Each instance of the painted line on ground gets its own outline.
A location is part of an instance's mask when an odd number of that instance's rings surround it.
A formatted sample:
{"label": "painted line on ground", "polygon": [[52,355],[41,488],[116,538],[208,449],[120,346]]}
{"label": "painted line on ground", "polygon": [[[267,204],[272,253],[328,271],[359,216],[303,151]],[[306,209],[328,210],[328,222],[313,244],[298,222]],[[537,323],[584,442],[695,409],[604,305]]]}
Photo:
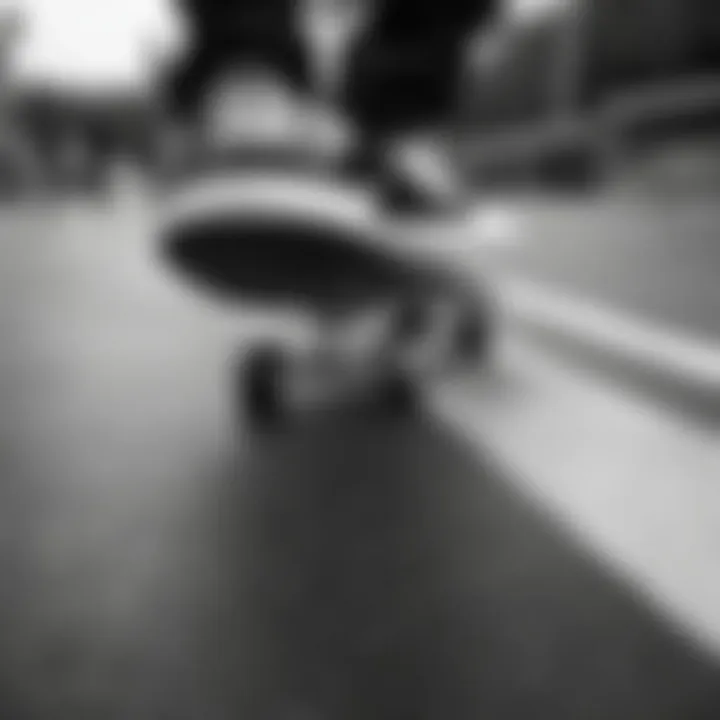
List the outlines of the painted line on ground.
{"label": "painted line on ground", "polygon": [[575,297],[541,284],[519,279],[505,279],[499,285],[502,304],[511,317],[590,345],[606,353],[610,353],[681,380],[698,384],[710,390],[720,390],[720,340],[691,335],[615,309],[610,309],[587,299]]}
{"label": "painted line on ground", "polygon": [[505,337],[500,358],[503,389],[498,390],[492,377],[472,385],[464,381],[441,388],[434,397],[434,407],[459,435],[490,454],[509,471],[506,480],[546,511],[571,537],[606,563],[618,579],[640,592],[646,601],[705,648],[720,657],[720,582],[711,569],[718,544],[718,487],[713,481],[720,456],[714,430],[690,426],[681,418],[629,394],[613,383],[597,382],[521,336]]}

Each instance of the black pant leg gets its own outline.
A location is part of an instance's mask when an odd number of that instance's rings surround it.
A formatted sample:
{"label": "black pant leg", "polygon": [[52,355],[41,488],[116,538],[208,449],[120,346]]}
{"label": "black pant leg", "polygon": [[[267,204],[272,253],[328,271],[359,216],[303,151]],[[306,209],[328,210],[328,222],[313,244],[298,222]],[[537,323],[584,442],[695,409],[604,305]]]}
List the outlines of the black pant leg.
{"label": "black pant leg", "polygon": [[385,0],[380,2],[373,25],[358,44],[353,60],[346,96],[347,107],[369,135],[384,135],[430,125],[434,126],[447,120],[455,108],[457,85],[464,59],[467,40],[494,12],[498,0]]}
{"label": "black pant leg", "polygon": [[193,29],[193,38],[185,55],[171,73],[167,85],[169,102],[175,114],[192,115],[197,110],[205,90],[214,77],[232,67],[259,67],[276,73],[296,86],[304,88],[309,85],[307,56],[295,30],[293,0],[184,0],[183,5],[187,20]]}

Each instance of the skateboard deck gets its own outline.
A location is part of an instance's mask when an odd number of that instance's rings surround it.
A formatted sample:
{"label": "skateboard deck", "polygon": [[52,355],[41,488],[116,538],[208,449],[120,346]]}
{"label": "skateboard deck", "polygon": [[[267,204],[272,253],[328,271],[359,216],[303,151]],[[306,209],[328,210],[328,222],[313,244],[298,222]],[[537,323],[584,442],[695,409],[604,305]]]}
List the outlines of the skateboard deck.
{"label": "skateboard deck", "polygon": [[161,222],[162,257],[181,276],[204,290],[234,302],[296,302],[314,305],[345,302],[354,304],[395,293],[429,272],[416,257],[398,251],[385,235],[368,189],[306,177],[281,177],[270,174],[263,177],[201,179],[177,191]]}

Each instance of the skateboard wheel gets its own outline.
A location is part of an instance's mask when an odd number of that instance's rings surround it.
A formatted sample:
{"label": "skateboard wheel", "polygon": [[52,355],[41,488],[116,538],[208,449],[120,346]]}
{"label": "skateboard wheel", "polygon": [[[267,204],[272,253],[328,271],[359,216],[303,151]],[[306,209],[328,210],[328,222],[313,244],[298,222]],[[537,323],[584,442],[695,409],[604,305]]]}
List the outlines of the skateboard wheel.
{"label": "skateboard wheel", "polygon": [[240,404],[244,421],[253,429],[270,429],[284,420],[288,410],[286,401],[285,378],[287,367],[287,359],[285,353],[278,347],[266,346],[253,350],[246,359],[240,385]]}
{"label": "skateboard wheel", "polygon": [[447,372],[464,371],[477,368],[485,363],[490,352],[491,332],[489,313],[482,300],[453,290],[441,290],[429,290],[425,295],[411,298],[401,303],[394,330],[396,343],[407,364],[422,375],[431,376]]}

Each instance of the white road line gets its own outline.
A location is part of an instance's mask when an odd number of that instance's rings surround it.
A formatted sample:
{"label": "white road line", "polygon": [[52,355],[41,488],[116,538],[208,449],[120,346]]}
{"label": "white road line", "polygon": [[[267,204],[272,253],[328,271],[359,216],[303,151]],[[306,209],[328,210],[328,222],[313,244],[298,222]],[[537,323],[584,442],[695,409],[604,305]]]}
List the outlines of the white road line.
{"label": "white road line", "polygon": [[720,656],[720,578],[714,570],[720,539],[720,487],[715,481],[720,463],[720,449],[711,430],[688,426],[682,419],[626,394],[620,388],[597,382],[543,352],[532,343],[515,336],[504,344],[501,359],[505,384],[499,392],[490,383],[473,388],[465,383],[439,390],[435,405],[449,423],[475,446],[487,447],[511,470],[507,480],[545,507],[581,544],[593,551],[626,583],[639,589],[651,604],[691,634],[700,645]]}
{"label": "white road line", "polygon": [[570,336],[603,350],[661,371],[678,379],[693,382],[711,389],[720,389],[720,340],[698,337],[655,324],[650,321],[625,314],[621,311],[604,308],[593,302],[568,295],[533,282],[513,279],[502,282],[500,286],[504,304],[510,315],[538,326]]}

